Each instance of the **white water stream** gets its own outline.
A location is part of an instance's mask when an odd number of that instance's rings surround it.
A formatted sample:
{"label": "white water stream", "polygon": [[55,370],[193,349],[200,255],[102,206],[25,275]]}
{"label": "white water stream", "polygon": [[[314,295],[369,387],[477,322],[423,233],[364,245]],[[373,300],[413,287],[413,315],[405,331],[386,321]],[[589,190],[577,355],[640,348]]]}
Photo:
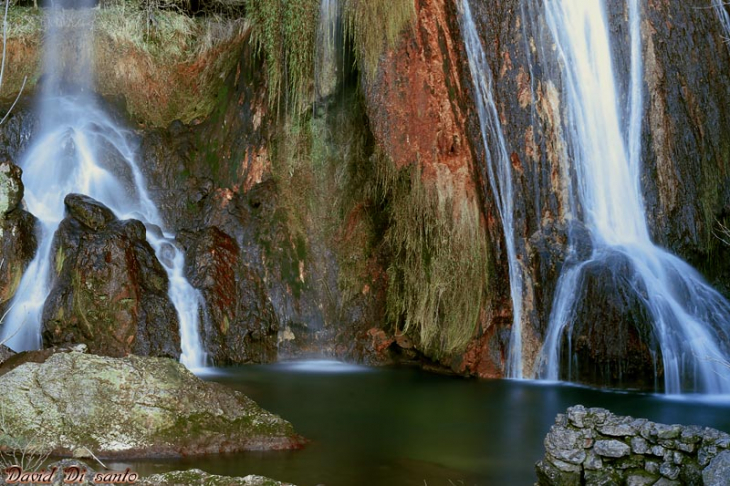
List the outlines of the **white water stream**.
{"label": "white water stream", "polygon": [[522,339],[522,320],[523,278],[517,256],[514,227],[514,202],[512,176],[512,168],[499,116],[494,100],[492,89],[492,73],[486,59],[485,53],[478,35],[468,0],[462,0],[460,7],[462,33],[466,47],[480,125],[489,182],[502,223],[504,234],[510,286],[510,292],[513,309],[513,322],[510,341],[510,348],[506,375],[512,378],[523,378]]}
{"label": "white water stream", "polygon": [[[25,198],[28,211],[38,218],[42,226],[37,255],[24,274],[2,329],[2,339],[8,338],[7,345],[17,351],[41,348],[41,318],[44,303],[49,293],[52,238],[65,215],[63,200],[68,193],[85,194],[109,207],[119,219],[137,218],[147,226],[147,239],[169,277],[169,296],[178,314],[182,349],[181,363],[192,369],[205,366],[206,358],[199,336],[199,315],[200,295],[184,277],[184,254],[174,242],[174,235],[164,231],[162,219],[147,192],[145,181],[138,165],[135,136],[129,131],[119,126],[98,104],[89,91],[92,84],[91,69],[91,33],[94,11],[90,9],[68,12],[60,8],[50,8],[46,10],[48,28],[45,43],[46,54],[45,65],[47,79],[42,89],[38,106],[41,124],[20,164],[24,172]],[[73,89],[69,89],[60,78],[64,69],[73,71]],[[73,65],[69,68],[68,45],[74,53]]]}
{"label": "white water stream", "polygon": [[631,50],[628,109],[620,108],[611,41],[604,2],[600,0],[544,0],[545,18],[554,39],[558,55],[563,65],[563,92],[568,116],[565,131],[576,175],[577,187],[574,191],[584,212],[584,223],[591,232],[594,248],[591,258],[586,262],[566,267],[559,281],[548,331],[540,359],[541,369],[539,377],[554,380],[560,377],[560,349],[566,327],[570,330],[582,279],[582,273],[587,263],[608,262],[611,254],[622,253],[630,263],[632,275],[627,276],[653,322],[653,332],[660,348],[664,372],[665,392],[670,393],[689,391],[708,393],[730,393],[730,385],[727,370],[721,362],[730,358],[721,343],[727,342],[730,319],[730,305],[685,262],[653,244],[649,235],[640,187],[643,69],[641,54],[640,10],[638,0],[627,0]]}

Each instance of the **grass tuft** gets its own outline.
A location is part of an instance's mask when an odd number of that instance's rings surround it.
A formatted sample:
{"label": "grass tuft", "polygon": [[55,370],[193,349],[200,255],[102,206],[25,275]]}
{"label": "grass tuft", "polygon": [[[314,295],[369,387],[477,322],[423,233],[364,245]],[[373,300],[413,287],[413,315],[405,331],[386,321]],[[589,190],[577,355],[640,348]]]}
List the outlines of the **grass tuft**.
{"label": "grass tuft", "polygon": [[319,0],[246,0],[246,13],[253,26],[253,40],[266,62],[268,73],[268,85],[270,106],[279,108],[283,100],[298,113],[304,110],[311,98],[314,73],[314,59],[315,43],[319,12]]}
{"label": "grass tuft", "polygon": [[477,328],[482,310],[487,301],[489,276],[486,234],[480,224],[480,214],[477,204],[465,198],[455,201],[449,196],[443,196],[422,182],[420,171],[414,165],[397,171],[392,161],[380,156],[376,192],[385,200],[389,221],[384,240],[390,255],[388,271],[387,312],[397,331],[417,334],[422,350],[436,359],[464,350]]}
{"label": "grass tuft", "polygon": [[386,50],[395,46],[405,28],[413,24],[415,17],[415,8],[413,0],[343,0],[346,31],[353,38],[355,49],[356,60],[361,70],[367,76],[372,79],[376,73],[380,56]]}

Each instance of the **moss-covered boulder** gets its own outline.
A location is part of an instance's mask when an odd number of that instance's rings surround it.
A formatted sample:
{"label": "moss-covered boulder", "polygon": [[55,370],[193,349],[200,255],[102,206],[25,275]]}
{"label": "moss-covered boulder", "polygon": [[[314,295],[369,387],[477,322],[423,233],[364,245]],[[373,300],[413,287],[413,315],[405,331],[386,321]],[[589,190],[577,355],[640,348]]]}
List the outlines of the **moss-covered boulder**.
{"label": "moss-covered boulder", "polygon": [[64,456],[87,449],[100,457],[132,457],[173,456],[251,450],[288,449],[300,447],[303,442],[288,422],[262,409],[254,402],[242,394],[217,384],[202,381],[173,359],[130,356],[126,358],[111,358],[72,352],[55,354],[43,363],[25,363],[0,377],[2,420],[0,438],[0,448],[41,450]]}
{"label": "moss-covered boulder", "polygon": [[212,475],[198,469],[194,469],[186,471],[176,471],[160,474],[153,475],[143,479],[137,483],[140,486],[190,486],[194,485],[209,486],[294,486],[289,483],[284,483],[260,476],[250,475],[243,477],[230,477],[226,476]]}

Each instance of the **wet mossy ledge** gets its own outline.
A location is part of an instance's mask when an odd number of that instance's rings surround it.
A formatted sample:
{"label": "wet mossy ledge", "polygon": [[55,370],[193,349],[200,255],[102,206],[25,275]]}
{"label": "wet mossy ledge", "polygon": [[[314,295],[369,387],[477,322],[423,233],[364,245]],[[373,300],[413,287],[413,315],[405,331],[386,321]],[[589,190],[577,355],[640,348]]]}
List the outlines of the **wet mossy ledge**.
{"label": "wet mossy ledge", "polygon": [[[179,8],[159,6],[154,7],[133,0],[106,4],[92,11],[92,15],[78,10],[65,10],[54,17],[54,27],[59,29],[86,30],[91,39],[86,52],[80,52],[72,46],[62,52],[61,66],[70,68],[63,78],[74,83],[74,67],[79,56],[92,56],[95,81],[95,91],[104,96],[123,97],[130,115],[137,121],[147,126],[166,126],[176,119],[188,123],[208,117],[220,99],[226,75],[234,67],[250,33],[250,25],[237,11],[226,15],[215,13],[194,15]],[[8,24],[6,70],[0,94],[2,100],[12,100],[25,84],[23,91],[26,95],[33,92],[42,80],[43,38],[49,27],[49,20],[42,8],[14,5],[9,9]]]}
{"label": "wet mossy ledge", "polygon": [[243,394],[220,385],[202,381],[175,360],[164,358],[148,358],[131,355],[125,358],[109,358],[72,351],[53,354],[42,363],[26,362],[1,374],[0,383],[4,392],[0,400],[0,448],[7,451],[32,451],[60,456],[87,456],[89,451],[99,457],[115,458],[177,456],[252,450],[279,450],[300,448],[306,441],[296,434],[291,424],[279,417],[264,410]]}

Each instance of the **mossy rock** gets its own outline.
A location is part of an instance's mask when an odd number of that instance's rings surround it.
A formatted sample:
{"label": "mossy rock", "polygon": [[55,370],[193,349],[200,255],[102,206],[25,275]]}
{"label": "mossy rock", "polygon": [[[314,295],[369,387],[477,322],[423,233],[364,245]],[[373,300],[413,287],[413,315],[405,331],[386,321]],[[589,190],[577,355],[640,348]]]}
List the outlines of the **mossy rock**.
{"label": "mossy rock", "polygon": [[113,358],[77,353],[54,354],[43,363],[25,363],[0,377],[0,386],[5,392],[0,399],[3,420],[1,424],[0,448],[21,449],[28,447],[66,457],[85,447],[100,457],[134,457],[171,456],[251,450],[289,449],[300,447],[304,440],[295,434],[292,425],[281,418],[262,409],[254,402],[242,394],[217,384],[202,381],[173,359],[137,357]]}
{"label": "mossy rock", "polygon": [[140,486],[190,486],[194,485],[215,486],[295,486],[288,483],[284,483],[260,476],[250,475],[243,477],[230,477],[226,476],[212,475],[198,469],[192,469],[187,471],[176,471],[153,475],[143,479],[137,484]]}

